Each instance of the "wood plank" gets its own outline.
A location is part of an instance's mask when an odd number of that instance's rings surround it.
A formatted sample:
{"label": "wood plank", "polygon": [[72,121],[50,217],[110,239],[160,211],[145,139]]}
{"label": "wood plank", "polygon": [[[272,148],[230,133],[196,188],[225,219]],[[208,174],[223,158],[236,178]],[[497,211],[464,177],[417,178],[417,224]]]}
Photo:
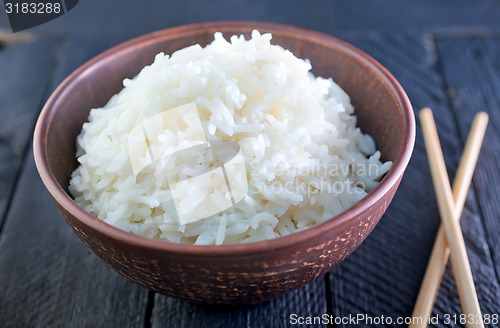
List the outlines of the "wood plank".
{"label": "wood plank", "polygon": [[56,209],[50,196],[46,191],[36,171],[31,153],[27,159],[8,216],[0,246],[0,321],[3,327],[93,327],[97,326],[136,327],[144,323],[147,303],[147,291],[126,279],[108,267],[86,248],[70,229]]}
{"label": "wood plank", "polygon": [[[414,303],[439,221],[422,141],[419,135],[415,154],[401,187],[387,214],[372,234],[356,252],[330,274],[329,280],[332,309],[326,309],[325,280],[321,279],[301,289],[259,306],[224,309],[192,304],[156,294],[150,322],[148,318],[148,292],[115,273],[103,264],[78,241],[60,217],[34,171],[32,160],[28,158],[0,242],[0,319],[5,326],[139,326],[144,323],[156,326],[280,326],[287,325],[290,314],[318,316],[329,311],[336,315],[366,313],[373,316],[388,315],[392,317],[410,314]],[[450,111],[443,84],[436,72],[437,55],[432,39],[406,35],[389,37],[373,33],[368,35],[348,35],[344,37],[369,52],[385,64],[404,85],[416,109],[428,105],[434,109],[450,175],[454,175],[470,120],[464,120],[458,130]],[[491,258],[497,259],[500,247],[494,239],[498,234],[488,234],[488,220],[499,216],[494,201],[499,194],[485,187],[487,192],[478,192],[479,198],[472,192],[469,196],[463,219],[466,238],[474,274],[484,312],[498,313],[500,309],[498,302],[499,288]],[[84,61],[118,41],[120,37],[114,36],[94,40],[90,38],[72,39],[61,48],[61,64],[57,70],[52,88],[66,75]],[[435,310],[435,314],[461,313],[451,271],[447,270]],[[492,55],[488,59],[480,59],[498,71],[498,64]],[[454,114],[460,117],[472,114],[465,107]],[[486,43],[485,53],[499,54]],[[491,174],[480,181],[482,185],[490,181]],[[290,23],[288,16],[283,14],[282,21]],[[484,101],[491,102],[491,94],[487,94]],[[479,224],[482,213],[485,226]],[[461,48],[457,46],[454,50],[459,53]],[[452,69],[460,66],[449,64]],[[450,50],[450,58],[456,55]]]}
{"label": "wood plank", "polygon": [[[0,241],[0,322],[6,327],[45,327],[50,326],[73,327],[114,326],[123,327],[135,327],[145,324],[149,299],[147,290],[131,282],[108,267],[86,248],[70,229],[56,209],[53,202],[39,178],[33,161],[31,149],[28,149],[23,171],[15,192]],[[72,38],[59,48],[61,59],[53,74],[52,83],[45,82],[47,88],[51,90],[74,69],[109,46],[109,38],[98,41],[87,38]]]}
{"label": "wood plank", "polygon": [[[153,328],[160,327],[245,327],[281,327],[290,326],[291,315],[295,314],[300,317],[311,316],[321,317],[321,315],[327,313],[324,277],[302,288],[277,298],[267,303],[254,306],[211,306],[195,304],[161,295],[156,295],[151,323]],[[326,325],[315,325],[315,327],[326,327]]]}
{"label": "wood plank", "polygon": [[89,60],[120,42],[120,40],[113,36],[104,35],[98,38],[94,36],[82,35],[67,37],[60,47],[57,67],[55,67],[53,76],[49,84],[49,90],[48,95],[50,95],[61,82],[70,74],[80,66]]}
{"label": "wood plank", "polygon": [[[439,217],[419,123],[417,121],[417,140],[413,158],[393,202],[379,224],[363,244],[345,261],[331,272],[330,278],[333,312],[337,317],[360,313],[374,317],[391,316],[394,320],[399,316],[410,316],[428,260],[439,222]],[[436,73],[437,53],[433,38],[428,35],[422,37],[412,34],[402,34],[387,36],[374,33],[368,36],[344,35],[345,39],[358,46],[376,58],[392,72],[408,93],[415,110],[428,106],[433,109],[449,173],[454,176],[464,142],[457,129],[454,116],[450,109],[441,77]],[[500,295],[500,286],[495,273],[491,251],[486,242],[485,230],[481,223],[481,216],[474,193],[470,192],[462,219],[462,223],[472,269],[484,313],[499,313],[500,301],[495,295]],[[447,268],[434,312],[442,318],[444,314],[461,314],[461,308],[455,289],[452,272]],[[473,120],[464,120],[468,125]]]}
{"label": "wood plank", "polygon": [[[250,309],[248,316],[247,327],[282,327],[299,326],[304,327],[312,325],[294,325],[291,316],[295,315],[299,317],[319,317],[328,313],[326,289],[326,278],[320,278],[300,289],[284,295],[266,304],[263,304]],[[328,327],[323,323],[318,323],[311,326],[318,327]]]}
{"label": "wood plank", "polygon": [[[81,1],[69,12],[49,22],[28,30],[29,32],[42,33],[63,33],[72,37],[84,37],[93,38],[97,43],[102,39],[114,40],[114,45],[140,35],[169,27],[178,26],[188,23],[185,18],[187,10],[191,5],[196,8],[196,4],[202,1],[178,1],[174,4],[165,1],[143,2],[139,3],[134,0],[120,0],[119,3],[112,1],[86,0],[88,1]],[[10,31],[10,26],[5,15],[0,15],[0,27]],[[251,5],[249,1],[247,7]]]}
{"label": "wood plank", "polygon": [[491,251],[496,267],[497,280],[500,272],[500,221],[500,185],[494,182],[500,181],[499,165],[500,161],[500,117],[498,113],[500,109],[500,98],[499,94],[500,86],[500,37],[465,38],[450,38],[442,37],[438,39],[439,50],[443,59],[442,66],[448,92],[451,97],[453,111],[463,139],[467,132],[474,115],[478,111],[485,111],[489,113],[490,120],[482,150],[473,179],[473,185],[482,216],[482,223],[486,231],[486,239]]}
{"label": "wood plank", "polygon": [[228,307],[218,306],[211,306],[195,304],[185,301],[181,301],[164,295],[156,294],[154,306],[151,319],[151,328],[168,327],[226,327],[230,328],[233,327],[237,328],[246,326],[246,317],[248,309],[244,307],[226,306]]}
{"label": "wood plank", "polygon": [[[201,1],[178,1],[173,6],[170,2],[152,1],[144,2],[139,6],[135,0],[121,0],[119,8],[113,1],[88,0],[79,2],[77,6],[68,13],[52,21],[37,27],[32,31],[43,31],[60,32],[83,35],[119,35],[126,38],[167,27],[202,21],[229,20],[245,20],[272,21],[312,28],[329,33],[341,31],[378,31],[391,34],[395,31],[466,30],[484,31],[490,29],[500,29],[500,5],[498,1],[490,0],[475,1],[461,0],[442,0],[438,2],[430,0],[423,0],[413,3],[397,0],[386,0],[334,1],[320,0],[316,1],[288,0],[286,6],[279,0],[253,0],[239,1],[223,0]],[[0,27],[9,28],[6,15],[0,15]]]}
{"label": "wood plank", "polygon": [[5,45],[0,52],[0,70],[1,74],[0,87],[0,143],[0,225],[1,228],[11,196],[28,142],[31,137],[34,123],[42,105],[44,95],[47,91],[47,85],[50,80],[55,63],[54,51],[58,44],[58,39],[54,37],[44,37],[33,42]]}

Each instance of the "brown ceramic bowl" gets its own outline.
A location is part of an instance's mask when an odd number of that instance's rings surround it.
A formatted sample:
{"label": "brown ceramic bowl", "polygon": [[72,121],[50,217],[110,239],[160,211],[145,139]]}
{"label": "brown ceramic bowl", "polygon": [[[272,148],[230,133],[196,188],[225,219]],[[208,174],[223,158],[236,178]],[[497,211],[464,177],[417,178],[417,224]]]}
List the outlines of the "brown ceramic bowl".
{"label": "brown ceramic bowl", "polygon": [[[352,46],[328,35],[296,27],[268,23],[246,22],[213,22],[176,27],[145,35],[116,46],[84,64],[63,81],[48,100],[39,117],[34,134],[34,154],[39,174],[64,218],[84,244],[112,268],[133,281],[154,291],[190,301],[218,304],[253,303],[262,302],[303,286],[326,273],[352,253],[370,233],[386,210],[398,187],[413,150],[415,134],[414,116],[411,105],[403,89],[392,75],[374,59]],[[197,246],[173,243],[141,237],[106,224],[78,206],[68,193],[69,177],[78,164],[75,158],[76,138],[91,108],[104,106],[111,96],[121,90],[123,78],[135,76],[143,66],[150,64],[157,53],[162,51],[169,54],[181,48],[198,43],[204,46],[213,39],[214,32],[221,31],[226,37],[236,34],[249,35],[255,27],[261,32],[272,32],[272,42],[290,50],[298,57],[311,59],[314,74],[332,78],[349,94],[356,109],[359,125],[364,132],[373,136],[384,160],[390,160],[395,163],[378,186],[357,204],[323,223],[292,235],[254,243],[218,246]]]}

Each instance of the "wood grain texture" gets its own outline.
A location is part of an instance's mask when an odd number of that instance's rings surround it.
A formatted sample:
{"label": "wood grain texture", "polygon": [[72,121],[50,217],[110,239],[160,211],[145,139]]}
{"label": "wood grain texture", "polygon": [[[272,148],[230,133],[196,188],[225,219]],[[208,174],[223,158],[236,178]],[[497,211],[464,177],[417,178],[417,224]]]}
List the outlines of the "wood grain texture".
{"label": "wood grain texture", "polygon": [[[279,297],[267,303],[253,306],[230,307],[200,305],[174,299],[170,297],[157,294],[151,319],[152,328],[167,327],[236,327],[283,327],[290,326],[291,315],[295,314],[302,317],[309,316],[321,317],[322,314],[327,313],[326,302],[325,278],[321,278],[302,288]],[[326,325],[317,325],[317,327],[326,327]]]}
{"label": "wood grain texture", "polygon": [[[11,198],[24,150],[31,131],[24,130],[25,124],[33,124],[35,116],[20,109],[39,110],[46,89],[53,89],[69,73],[86,60],[110,46],[134,36],[162,28],[198,21],[237,19],[273,21],[307,27],[342,37],[365,50],[387,66],[402,83],[416,109],[429,105],[434,110],[450,178],[454,176],[461,150],[474,113],[479,110],[488,110],[491,121],[474,180],[474,192],[469,193],[462,220],[462,224],[483,313],[500,313],[498,279],[500,269],[499,180],[499,99],[500,43],[497,37],[476,37],[473,30],[481,35],[500,30],[498,2],[489,0],[478,2],[458,0],[408,2],[395,0],[352,1],[319,1],[308,7],[304,1],[294,0],[283,6],[281,1],[184,1],[175,3],[145,2],[138,8],[136,1],[123,0],[118,15],[115,2],[83,1],[67,15],[35,29],[67,34],[71,38],[61,47],[54,79],[50,82],[51,67],[39,64],[53,62],[57,40],[4,46],[0,52],[0,136],[5,136],[0,143],[0,226],[5,213],[7,199]],[[31,158],[27,159],[0,240],[0,327],[151,326],[155,327],[232,326],[284,326],[283,318],[295,311],[302,316],[330,311],[336,315],[362,313],[391,316],[410,315],[428,259],[439,221],[421,136],[419,129],[415,155],[391,206],[375,230],[355,253],[330,273],[327,284],[330,309],[326,309],[325,280],[321,279],[301,289],[259,306],[224,310],[197,305],[158,295],[147,305],[149,293],[111,271],[81,244],[59,216],[36,173]],[[448,266],[433,314],[453,314],[461,311],[452,273]],[[398,33],[408,31],[453,31],[454,38],[438,37],[438,52],[433,37]],[[12,147],[13,135],[25,140],[24,145]],[[0,15],[0,27],[8,29],[7,15]],[[11,108],[17,108],[13,120],[5,119],[4,112],[13,113]],[[347,34],[338,31],[356,31]]]}
{"label": "wood grain texture", "polygon": [[28,142],[31,136],[34,123],[42,106],[43,102],[56,60],[55,53],[58,43],[58,39],[53,37],[47,37],[34,42],[6,45],[0,52],[0,118],[0,176],[0,228],[4,219],[6,209],[10,200]]}
{"label": "wood grain texture", "polygon": [[[328,311],[326,304],[326,290],[324,278],[319,279],[304,287],[275,299],[268,303],[262,304],[249,309],[247,316],[247,327],[286,327],[291,326],[290,316],[294,314],[300,317],[320,317]],[[313,327],[326,327],[326,325],[318,324]],[[308,325],[295,325],[305,327]]]}
{"label": "wood grain texture", "polygon": [[[196,22],[222,20],[249,20],[278,22],[311,28],[330,33],[341,31],[377,31],[388,33],[404,30],[421,31],[437,30],[472,31],[483,31],[489,29],[500,30],[498,15],[500,4],[494,0],[483,0],[479,2],[464,0],[420,1],[416,3],[397,0],[362,0],[358,1],[340,0],[322,0],[314,1],[288,0],[284,7],[282,0],[251,0],[238,1],[224,0],[202,1],[196,0],[178,1],[173,4],[160,1],[137,2],[132,0],[121,0],[118,8],[116,1],[83,0],[69,13],[34,29],[34,31],[68,32],[72,34],[101,35],[121,35],[127,38],[162,28]],[[0,15],[0,28],[10,29],[6,15]]]}
{"label": "wood grain texture", "polygon": [[[389,315],[393,317],[410,315],[416,298],[438,226],[440,221],[422,137],[418,126],[416,145],[413,158],[393,202],[379,224],[363,244],[345,261],[330,273],[333,314],[342,316],[358,313],[365,313],[372,316]],[[450,110],[443,81],[436,66],[440,62],[433,37],[403,34],[386,36],[375,33],[368,37],[347,35],[343,37],[375,57],[393,73],[406,90],[416,110],[426,106],[433,108],[448,170],[451,177],[455,174],[464,140],[460,138],[453,114]],[[484,313],[499,313],[500,303],[493,298],[500,293],[499,283],[495,276],[490,249],[485,242],[485,232],[480,219],[481,214],[474,193],[470,192],[463,215],[462,225],[473,273]],[[462,313],[451,271],[447,269],[434,311],[438,315]]]}
{"label": "wood grain texture", "polygon": [[473,180],[473,186],[478,198],[479,208],[482,215],[482,222],[486,231],[486,240],[491,251],[495,263],[497,279],[500,272],[500,214],[500,185],[493,181],[499,181],[500,175],[499,169],[500,157],[500,118],[498,114],[500,109],[500,98],[499,94],[500,84],[500,37],[483,37],[479,38],[442,38],[438,39],[439,52],[443,58],[442,66],[448,92],[452,101],[452,109],[462,136],[467,133],[468,126],[477,111],[484,110],[490,114],[490,121],[481,153]]}
{"label": "wood grain texture", "polygon": [[[102,262],[83,245],[65,223],[40,180],[33,161],[31,149],[24,149],[28,155],[9,210],[0,243],[0,322],[2,327],[108,327],[112,326],[127,327],[141,326],[145,320],[148,292],[116,273]],[[37,73],[48,80],[38,82],[48,91],[52,91],[62,79],[78,66],[110,45],[84,38],[75,38],[63,44],[59,50],[61,55],[57,66],[51,68],[51,75]],[[33,111],[31,120],[26,128],[17,130],[27,140],[31,136],[34,120],[40,108],[38,105]],[[40,52],[51,54],[51,51],[34,48]],[[25,92],[21,97],[29,98]],[[24,57],[23,62],[29,61]]]}
{"label": "wood grain texture", "polygon": [[146,306],[147,291],[122,277],[104,264],[83,245],[69,228],[59,214],[40,180],[36,171],[33,159],[31,155],[26,158],[25,166],[16,191],[6,224],[3,237],[0,244],[0,320],[2,327],[134,327],[143,324]]}

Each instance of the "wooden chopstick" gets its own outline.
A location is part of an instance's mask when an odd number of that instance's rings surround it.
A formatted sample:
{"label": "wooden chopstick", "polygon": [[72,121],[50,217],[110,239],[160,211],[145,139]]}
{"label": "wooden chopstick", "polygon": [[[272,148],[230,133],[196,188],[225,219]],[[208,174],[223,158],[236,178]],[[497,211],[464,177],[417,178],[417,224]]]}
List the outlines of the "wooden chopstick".
{"label": "wooden chopstick", "polygon": [[[423,328],[427,327],[429,318],[431,314],[450,252],[447,241],[443,225],[441,224],[439,228],[422,284],[414,309],[412,316],[414,319],[409,326],[411,328]],[[488,122],[488,114],[481,112],[475,116],[460,162],[452,189],[452,193],[454,200],[454,204],[453,219],[460,220],[463,208],[479,154]]]}
{"label": "wooden chopstick", "polygon": [[473,319],[467,321],[467,327],[484,327],[482,320],[482,316],[476,292],[463,237],[458,220],[454,218],[455,208],[452,192],[449,184],[449,180],[432,112],[429,108],[425,108],[420,111],[420,119],[433,181],[440,214],[446,237],[450,250],[451,261],[459,296],[464,314]]}

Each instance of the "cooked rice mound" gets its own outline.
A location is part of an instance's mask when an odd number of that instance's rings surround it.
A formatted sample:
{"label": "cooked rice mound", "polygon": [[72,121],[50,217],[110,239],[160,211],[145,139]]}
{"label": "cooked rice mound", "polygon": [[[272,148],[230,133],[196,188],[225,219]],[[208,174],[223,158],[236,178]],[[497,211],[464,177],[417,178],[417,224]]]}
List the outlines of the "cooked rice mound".
{"label": "cooked rice mound", "polygon": [[[69,189],[76,202],[86,210],[105,222],[138,235],[174,242],[204,245],[252,242],[284,236],[307,228],[331,218],[356,203],[375,187],[391,166],[391,162],[382,163],[373,139],[356,128],[356,117],[348,95],[332,80],[313,76],[309,61],[297,58],[291,52],[271,43],[271,35],[253,31],[251,40],[233,35],[227,42],[220,33],[215,33],[213,42],[205,47],[194,45],[175,52],[171,56],[161,53],[133,79],[124,79],[124,88],[103,107],[92,109],[77,141],[78,168],[73,172]],[[230,140],[239,143],[245,162],[249,190],[243,199],[230,208],[208,218],[184,225],[180,224],[169,188],[164,185],[144,185],[137,182],[133,174],[128,148],[128,135],[132,129],[146,119],[169,109],[195,101],[207,140]],[[193,190],[193,203],[201,190]]]}

